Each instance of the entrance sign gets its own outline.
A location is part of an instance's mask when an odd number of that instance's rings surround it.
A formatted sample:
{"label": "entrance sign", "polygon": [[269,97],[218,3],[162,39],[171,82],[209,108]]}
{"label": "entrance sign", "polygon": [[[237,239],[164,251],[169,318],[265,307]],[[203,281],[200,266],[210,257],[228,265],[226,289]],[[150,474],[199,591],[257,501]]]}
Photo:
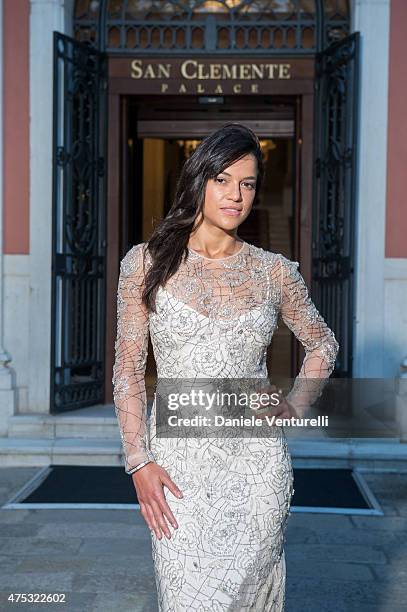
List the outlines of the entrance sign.
{"label": "entrance sign", "polygon": [[221,60],[215,56],[205,58],[164,58],[109,58],[109,80],[115,90],[115,83],[123,87],[125,80],[129,80],[126,89],[138,94],[152,95],[159,94],[231,95],[236,94],[269,94],[276,93],[276,83],[306,80],[313,81],[314,62],[307,58],[273,61],[267,58],[249,61],[245,58],[225,58]]}
{"label": "entrance sign", "polygon": [[[200,80],[207,79],[236,79],[243,80],[285,78],[291,78],[290,72],[291,64],[277,63],[258,64],[252,63],[229,64],[225,63],[206,63],[195,60],[184,60],[180,66],[180,77],[187,79],[196,79]],[[172,63],[160,64],[156,67],[150,63],[143,67],[143,60],[136,59],[131,62],[132,78],[158,78],[162,75],[166,78],[171,78],[172,67]]]}

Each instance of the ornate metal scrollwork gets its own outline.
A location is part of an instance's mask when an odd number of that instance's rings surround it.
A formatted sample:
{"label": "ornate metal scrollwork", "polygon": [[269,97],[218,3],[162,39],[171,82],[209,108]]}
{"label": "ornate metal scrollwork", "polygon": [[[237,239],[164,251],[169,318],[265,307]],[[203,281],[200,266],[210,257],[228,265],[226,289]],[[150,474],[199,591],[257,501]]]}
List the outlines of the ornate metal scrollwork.
{"label": "ornate metal scrollwork", "polygon": [[104,110],[106,87],[106,59],[92,45],[79,42],[55,32],[54,39],[54,138],[53,195],[52,354],[51,381],[51,411],[56,412],[90,405],[103,401],[104,387],[105,269],[106,226],[105,221],[105,141]]}
{"label": "ornate metal scrollwork", "polygon": [[352,340],[354,281],[353,277],[355,218],[355,196],[358,92],[359,33],[355,33],[342,41],[333,44],[316,58],[316,96],[315,117],[316,121],[315,140],[315,168],[313,226],[313,296],[318,306],[337,336],[340,346],[337,362],[336,376],[352,376]]}
{"label": "ornate metal scrollwork", "polygon": [[348,0],[130,0],[77,0],[74,25],[77,40],[90,40],[101,50],[107,51],[111,54],[156,54],[167,52],[181,54],[217,52],[223,54],[244,53],[252,55],[268,52],[284,55],[303,55],[315,53],[334,41],[345,37],[349,32],[349,9]]}

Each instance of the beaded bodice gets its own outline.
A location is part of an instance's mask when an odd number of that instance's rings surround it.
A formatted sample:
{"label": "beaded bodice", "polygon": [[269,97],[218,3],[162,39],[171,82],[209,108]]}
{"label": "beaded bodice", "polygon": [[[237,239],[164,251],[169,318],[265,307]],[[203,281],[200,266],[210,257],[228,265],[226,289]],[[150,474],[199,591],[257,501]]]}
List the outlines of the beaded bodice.
{"label": "beaded bodice", "polygon": [[144,379],[149,333],[152,342],[158,377],[167,378],[247,378],[268,376],[266,363],[267,349],[277,328],[280,314],[286,324],[303,345],[306,352],[298,378],[328,378],[333,369],[338,349],[337,340],[311,300],[305,282],[298,269],[299,263],[288,259],[280,254],[264,250],[244,241],[239,251],[233,255],[222,259],[209,259],[188,248],[188,255],[164,287],[159,287],[156,298],[156,312],[148,312],[141,299],[145,274],[152,261],[144,243],[132,247],[122,260],[117,295],[117,332],[113,373],[114,402],[122,440],[127,472],[139,463],[153,457],[148,447],[146,424],[146,395]]}

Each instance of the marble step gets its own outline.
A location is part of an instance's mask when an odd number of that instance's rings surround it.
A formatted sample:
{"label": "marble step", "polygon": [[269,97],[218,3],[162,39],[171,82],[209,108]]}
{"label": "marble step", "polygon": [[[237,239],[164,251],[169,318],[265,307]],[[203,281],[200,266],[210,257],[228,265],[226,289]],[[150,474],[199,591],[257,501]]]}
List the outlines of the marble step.
{"label": "marble step", "polygon": [[41,467],[51,465],[123,466],[120,439],[114,440],[107,439],[63,438],[26,438],[22,437],[16,438],[6,437],[8,438],[0,438],[0,467],[27,467],[34,466]]}
{"label": "marble step", "polygon": [[99,405],[57,414],[24,414],[14,415],[9,418],[8,436],[12,438],[42,438],[46,439],[63,438],[83,438],[90,439],[94,438],[111,439],[118,439],[118,424],[113,405]]}
{"label": "marble step", "polygon": [[[370,471],[407,472],[407,444],[383,439],[358,439],[344,440],[340,439],[320,440],[288,439],[288,444],[295,467],[322,467],[327,468],[356,467]],[[103,439],[55,438],[8,438],[0,438],[0,467],[18,467],[58,465],[80,465],[123,466],[122,453],[120,440]]]}

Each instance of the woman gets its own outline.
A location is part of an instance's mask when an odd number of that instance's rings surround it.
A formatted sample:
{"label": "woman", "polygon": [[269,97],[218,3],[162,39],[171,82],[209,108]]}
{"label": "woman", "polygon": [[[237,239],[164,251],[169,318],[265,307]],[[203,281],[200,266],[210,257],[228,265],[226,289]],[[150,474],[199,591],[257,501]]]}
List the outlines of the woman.
{"label": "woman", "polygon": [[[293,491],[292,465],[284,435],[250,438],[156,437],[156,401],[148,425],[146,419],[145,365],[150,332],[159,379],[221,378],[226,379],[267,378],[266,354],[280,315],[307,351],[298,378],[328,378],[333,370],[338,348],[337,341],[309,297],[307,288],[296,263],[277,253],[264,250],[241,240],[237,235],[238,226],[247,218],[260,191],[264,170],[259,140],[250,129],[233,122],[206,137],[183,165],[172,209],[156,228],[148,242],[132,247],[122,260],[118,289],[116,357],[113,372],[114,400],[121,433],[127,473],[132,475],[142,514],[152,534],[152,548],[160,612],[199,611],[280,611],[284,609],[285,585],[284,531]],[[293,414],[293,406],[287,401],[279,411],[279,415]]]}

